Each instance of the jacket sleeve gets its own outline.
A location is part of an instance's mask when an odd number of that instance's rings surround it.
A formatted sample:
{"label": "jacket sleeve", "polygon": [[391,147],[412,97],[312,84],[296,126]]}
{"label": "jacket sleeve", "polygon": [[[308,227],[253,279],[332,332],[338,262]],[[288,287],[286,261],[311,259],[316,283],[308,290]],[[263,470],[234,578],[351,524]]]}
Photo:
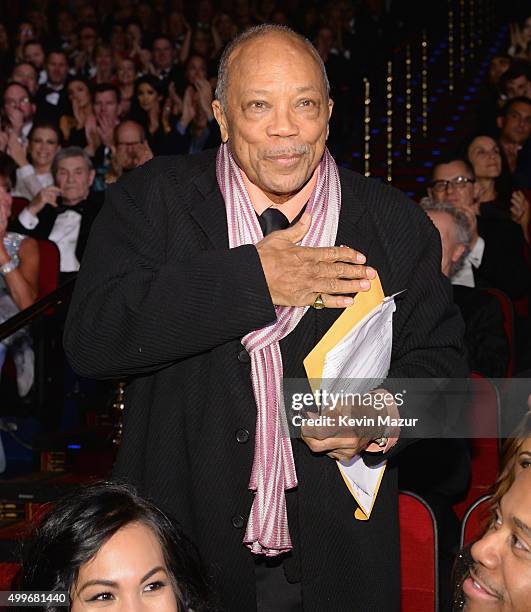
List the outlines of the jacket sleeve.
{"label": "jacket sleeve", "polygon": [[164,204],[151,201],[143,205],[120,182],[109,187],[102,210],[93,226],[67,318],[64,336],[65,351],[74,369],[81,375],[94,378],[118,377],[152,372],[179,360],[208,351],[274,321],[276,316],[256,248],[248,245],[233,249],[201,251],[185,260],[178,260],[169,257],[164,246],[165,226],[167,211]]}

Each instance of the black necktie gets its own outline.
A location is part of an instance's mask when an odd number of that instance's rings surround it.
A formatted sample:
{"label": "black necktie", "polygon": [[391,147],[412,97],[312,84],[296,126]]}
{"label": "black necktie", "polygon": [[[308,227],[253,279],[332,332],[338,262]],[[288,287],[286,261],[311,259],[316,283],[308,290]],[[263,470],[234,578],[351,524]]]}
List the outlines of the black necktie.
{"label": "black necktie", "polygon": [[286,216],[282,212],[275,208],[270,207],[265,210],[258,218],[264,237],[274,231],[285,229],[289,227],[290,223]]}

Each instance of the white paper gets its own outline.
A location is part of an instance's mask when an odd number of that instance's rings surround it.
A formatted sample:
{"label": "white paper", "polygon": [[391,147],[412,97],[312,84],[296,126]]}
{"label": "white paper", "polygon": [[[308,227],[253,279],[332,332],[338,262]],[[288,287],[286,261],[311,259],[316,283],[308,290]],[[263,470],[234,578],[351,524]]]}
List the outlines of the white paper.
{"label": "white paper", "polygon": [[[391,360],[392,344],[392,320],[396,307],[394,298],[398,293],[386,298],[360,321],[326,356],[323,371],[322,389],[326,389],[331,393],[367,393],[378,387],[388,374]],[[386,461],[369,468],[358,454],[348,463],[337,462],[339,469],[349,482],[357,502],[366,516],[370,516],[382,474],[385,468]]]}

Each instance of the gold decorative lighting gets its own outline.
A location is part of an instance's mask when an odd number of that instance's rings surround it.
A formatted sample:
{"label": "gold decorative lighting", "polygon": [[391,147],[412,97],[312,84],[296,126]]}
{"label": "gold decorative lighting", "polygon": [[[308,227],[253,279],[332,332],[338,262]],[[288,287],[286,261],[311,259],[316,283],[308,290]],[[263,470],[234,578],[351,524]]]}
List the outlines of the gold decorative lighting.
{"label": "gold decorative lighting", "polygon": [[392,107],[393,99],[393,89],[392,85],[393,79],[393,70],[392,61],[388,61],[387,68],[387,84],[386,86],[387,112],[387,181],[392,182],[393,145],[393,126],[392,119],[393,111]]}
{"label": "gold decorative lighting", "polygon": [[370,95],[370,81],[365,77],[363,80],[364,84],[364,174],[366,177],[370,176],[370,102],[371,104]]}
{"label": "gold decorative lighting", "polygon": [[411,49],[409,43],[406,48],[406,94],[405,98],[406,114],[406,155],[407,161],[411,161],[412,121],[412,88],[411,84],[412,78],[412,72],[411,68],[412,64],[411,57]]}
{"label": "gold decorative lighting", "polygon": [[428,105],[428,46],[426,30],[423,30],[421,48],[421,60],[422,64],[421,73],[421,110],[422,132],[423,137],[426,138],[428,131],[428,113],[427,109]]}

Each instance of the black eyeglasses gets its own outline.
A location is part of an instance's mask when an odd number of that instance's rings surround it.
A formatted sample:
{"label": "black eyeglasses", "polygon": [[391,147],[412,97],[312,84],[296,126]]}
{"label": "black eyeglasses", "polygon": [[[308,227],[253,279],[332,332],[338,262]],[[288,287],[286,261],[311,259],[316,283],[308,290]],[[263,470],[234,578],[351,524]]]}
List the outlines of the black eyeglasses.
{"label": "black eyeglasses", "polygon": [[463,176],[459,176],[455,178],[450,180],[436,180],[431,183],[431,188],[436,192],[441,193],[447,191],[450,185],[455,189],[463,190],[469,183],[471,184],[475,183],[475,180],[468,177]]}

